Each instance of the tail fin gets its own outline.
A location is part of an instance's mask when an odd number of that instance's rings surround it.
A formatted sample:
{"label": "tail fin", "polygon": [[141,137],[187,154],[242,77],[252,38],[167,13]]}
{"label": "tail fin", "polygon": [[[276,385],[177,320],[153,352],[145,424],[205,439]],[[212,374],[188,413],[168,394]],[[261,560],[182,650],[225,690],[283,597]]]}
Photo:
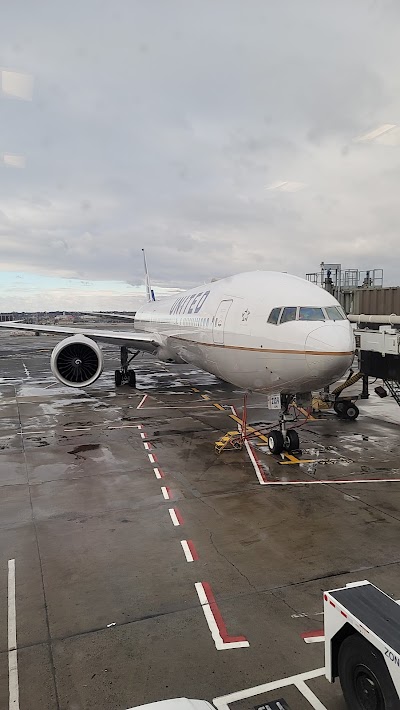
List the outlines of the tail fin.
{"label": "tail fin", "polygon": [[142,249],[144,262],[145,276],[145,281],[147,297],[147,301],[150,302],[155,301],[155,297],[153,289],[151,287],[150,279],[147,264],[146,258],[145,251],[146,250]]}

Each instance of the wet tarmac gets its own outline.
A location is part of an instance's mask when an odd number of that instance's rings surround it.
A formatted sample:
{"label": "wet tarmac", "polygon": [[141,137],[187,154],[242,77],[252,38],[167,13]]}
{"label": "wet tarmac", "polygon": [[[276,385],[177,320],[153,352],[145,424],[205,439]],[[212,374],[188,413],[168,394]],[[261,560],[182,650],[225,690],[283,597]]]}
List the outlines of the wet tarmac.
{"label": "wet tarmac", "polygon": [[[297,423],[303,452],[292,460],[271,456],[262,440],[252,437],[253,463],[247,450],[215,452],[213,443],[237,424],[229,418],[233,406],[240,414],[244,395],[207,374],[186,366],[165,365],[143,355],[136,362],[138,389],[114,388],[113,371],[117,363],[115,348],[105,348],[106,372],[88,390],[74,390],[58,385],[49,371],[49,357],[55,338],[0,334],[0,708],[9,708],[9,688],[18,693],[20,710],[121,710],[161,699],[183,696],[210,700],[276,680],[274,688],[229,704],[239,710],[283,698],[291,710],[322,708],[344,710],[339,684],[329,685],[320,674],[306,682],[321,705],[311,704],[292,683],[285,687],[284,678],[323,668],[323,643],[305,643],[304,636],[322,628],[322,591],[365,578],[400,599],[400,450],[398,405],[372,397],[360,404],[361,414],[357,422],[340,421],[330,411],[317,420]],[[15,560],[15,614],[18,672],[9,679],[10,633],[10,560]],[[265,433],[275,420],[260,395],[249,396],[248,421]]]}

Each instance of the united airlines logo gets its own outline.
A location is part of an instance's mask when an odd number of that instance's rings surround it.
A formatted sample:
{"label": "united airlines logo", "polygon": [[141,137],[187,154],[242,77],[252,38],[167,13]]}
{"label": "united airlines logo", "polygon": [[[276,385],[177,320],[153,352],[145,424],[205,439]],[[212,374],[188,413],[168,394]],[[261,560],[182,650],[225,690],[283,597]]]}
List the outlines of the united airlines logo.
{"label": "united airlines logo", "polygon": [[192,294],[180,298],[175,301],[170,310],[170,314],[190,314],[194,313],[195,314],[199,313],[209,295],[210,291],[209,290],[204,292],[200,292],[196,294]]}

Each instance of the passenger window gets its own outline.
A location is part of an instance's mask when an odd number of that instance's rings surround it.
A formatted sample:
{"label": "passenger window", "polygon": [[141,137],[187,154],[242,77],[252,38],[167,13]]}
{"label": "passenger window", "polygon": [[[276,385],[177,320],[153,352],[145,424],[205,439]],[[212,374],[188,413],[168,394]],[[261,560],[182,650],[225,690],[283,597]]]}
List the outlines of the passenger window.
{"label": "passenger window", "polygon": [[334,306],[328,306],[330,307],[325,307],[326,312],[329,319],[332,320],[345,320],[344,316],[341,312],[338,307]]}
{"label": "passenger window", "polygon": [[294,321],[296,320],[297,307],[284,307],[283,312],[280,320],[280,324],[287,322]]}
{"label": "passenger window", "polygon": [[277,308],[274,308],[271,312],[268,319],[268,323],[277,325],[276,324],[278,323],[279,317],[281,311],[281,307]]}
{"label": "passenger window", "polygon": [[322,308],[310,307],[300,307],[299,320],[306,321],[325,321],[325,317]]}

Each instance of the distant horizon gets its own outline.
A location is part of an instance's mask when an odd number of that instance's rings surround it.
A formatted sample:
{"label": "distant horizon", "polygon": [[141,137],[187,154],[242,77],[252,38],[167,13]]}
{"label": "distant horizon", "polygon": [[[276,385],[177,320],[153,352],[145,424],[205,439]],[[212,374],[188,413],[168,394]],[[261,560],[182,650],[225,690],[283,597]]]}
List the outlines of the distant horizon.
{"label": "distant horizon", "polygon": [[[145,284],[133,285],[125,281],[103,280],[95,280],[67,278],[45,275],[29,272],[10,272],[0,272],[0,313],[19,312],[31,313],[42,312],[67,311],[71,312],[104,311],[128,311],[136,310],[146,299]],[[160,297],[179,293],[181,289],[160,287],[155,286],[156,295]]]}
{"label": "distant horizon", "polygon": [[[75,278],[66,278],[29,272],[3,271],[0,275],[0,313],[38,313],[67,312],[72,313],[95,312],[101,311],[110,312],[130,313],[137,310],[146,300],[146,293],[144,283],[135,285],[122,280],[94,280]],[[157,298],[163,298],[172,295],[178,294],[184,290],[201,285],[201,283],[187,284],[186,288],[158,286],[157,279],[152,279],[152,285]],[[396,284],[385,283],[384,273],[384,288],[394,288]],[[305,279],[307,274],[293,274]],[[343,265],[343,270],[348,269],[347,265]],[[307,273],[313,272],[311,266]],[[314,271],[320,271],[317,265]],[[279,269],[268,269],[272,271],[279,271]]]}

